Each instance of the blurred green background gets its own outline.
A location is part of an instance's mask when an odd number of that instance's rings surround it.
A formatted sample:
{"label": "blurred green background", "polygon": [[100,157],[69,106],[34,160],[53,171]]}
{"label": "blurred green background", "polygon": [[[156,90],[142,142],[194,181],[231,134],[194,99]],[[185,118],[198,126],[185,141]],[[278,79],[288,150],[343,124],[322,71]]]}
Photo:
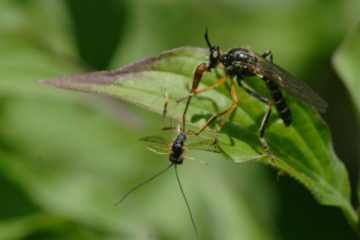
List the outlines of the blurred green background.
{"label": "blurred green background", "polygon": [[[344,38],[345,34],[355,25],[360,8],[358,1],[330,0],[326,1],[304,0],[285,0],[267,1],[263,0],[189,1],[155,0],[151,1],[111,0],[104,1],[88,0],[1,0],[0,7],[0,239],[193,239],[193,232],[186,209],[176,184],[174,173],[169,173],[139,191],[117,208],[113,205],[125,191],[140,181],[167,165],[166,159],[148,152],[138,140],[142,136],[157,134],[161,117],[115,99],[54,89],[41,85],[38,81],[81,72],[115,68],[165,50],[185,45],[205,47],[203,32],[208,27],[211,39],[224,49],[246,45],[259,52],[270,49],[274,52],[274,61],[309,83],[330,105],[328,112],[324,117],[332,131],[336,152],[345,163],[355,190],[358,179],[360,153],[359,149],[360,137],[355,111],[348,92],[331,65],[331,57]],[[208,166],[190,160],[179,169],[181,177],[203,239],[357,239],[339,209],[320,206],[304,188],[292,179],[258,163],[237,165],[229,161],[218,161],[214,155],[204,154],[201,158],[209,160]],[[357,202],[355,193],[352,202]]]}

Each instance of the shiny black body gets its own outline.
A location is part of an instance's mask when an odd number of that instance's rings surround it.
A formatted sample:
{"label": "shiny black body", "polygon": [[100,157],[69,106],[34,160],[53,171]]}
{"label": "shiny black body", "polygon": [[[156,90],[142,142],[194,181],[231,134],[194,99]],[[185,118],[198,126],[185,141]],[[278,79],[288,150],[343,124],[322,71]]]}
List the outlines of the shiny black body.
{"label": "shiny black body", "polygon": [[171,146],[171,151],[169,157],[169,161],[174,164],[182,164],[184,159],[183,158],[184,148],[184,144],[187,138],[186,134],[184,132],[180,132],[177,136],[173,142]]}
{"label": "shiny black body", "polygon": [[[266,104],[268,108],[261,121],[259,132],[259,139],[265,152],[269,153],[269,146],[265,138],[265,134],[274,105],[285,126],[291,125],[293,119],[292,114],[282,93],[282,89],[286,90],[286,93],[315,109],[322,113],[326,111],[327,103],[320,97],[304,82],[298,80],[291,74],[279,66],[273,63],[273,57],[271,52],[267,51],[260,55],[246,48],[234,48],[224,53],[220,51],[220,46],[212,45],[209,39],[207,30],[204,36],[208,46],[210,54],[208,63],[201,63],[196,67],[193,78],[191,92],[186,98],[187,100],[182,117],[184,127],[186,120],[186,116],[192,97],[202,92],[210,91],[224,84],[226,79],[231,80],[228,85],[232,103],[228,108],[210,117],[205,124],[196,134],[198,135],[213,123],[220,117],[224,119],[219,126],[221,130],[225,125],[231,115],[235,112],[240,101],[237,91],[237,84],[249,94],[249,95]],[[247,85],[245,79],[252,76],[256,76],[264,80],[266,85],[269,90],[271,95],[271,99],[260,95],[253,89]],[[218,67],[223,68],[225,72],[225,76],[221,76],[216,72],[218,78],[215,83],[202,89],[197,89],[205,72],[210,72]],[[175,157],[180,154],[174,155]]]}
{"label": "shiny black body", "polygon": [[281,92],[279,87],[277,83],[267,78],[263,78],[263,79],[266,83],[268,88],[270,91],[276,108],[280,117],[283,121],[285,125],[285,126],[289,126],[292,122],[292,115],[287,103]]}
{"label": "shiny black body", "polygon": [[[286,126],[290,125],[292,121],[292,117],[291,112],[283,95],[280,90],[280,86],[270,77],[273,75],[269,74],[272,69],[264,69],[264,66],[268,66],[270,67],[272,63],[272,59],[271,55],[266,55],[260,56],[254,53],[247,49],[241,48],[230,49],[227,53],[222,54],[220,58],[219,57],[219,62],[223,64],[226,72],[230,77],[235,77],[240,86],[242,85],[241,81],[246,77],[257,76],[264,80],[270,92],[275,106],[281,118]],[[271,64],[262,64],[267,61]]]}

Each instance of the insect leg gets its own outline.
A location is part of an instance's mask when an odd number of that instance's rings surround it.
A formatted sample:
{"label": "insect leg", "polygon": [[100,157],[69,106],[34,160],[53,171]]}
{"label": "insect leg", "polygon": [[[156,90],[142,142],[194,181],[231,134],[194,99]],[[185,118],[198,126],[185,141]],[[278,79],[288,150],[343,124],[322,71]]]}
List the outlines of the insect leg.
{"label": "insect leg", "polygon": [[[231,106],[227,109],[217,114],[212,116],[206,123],[196,134],[197,135],[201,134],[204,130],[208,127],[218,118],[224,115],[229,115],[236,110],[239,100],[237,94],[236,82],[234,80],[232,81],[231,90],[232,102]],[[220,130],[223,128],[226,122],[225,120],[220,126]]]}
{"label": "insect leg", "polygon": [[237,86],[235,80],[232,80],[231,90],[230,91],[232,99],[232,104],[229,109],[225,116],[225,118],[220,125],[220,129],[222,129],[225,125],[228,120],[232,114],[233,113],[236,111],[239,101],[239,99],[237,93]]}
{"label": "insect leg", "polygon": [[168,111],[169,99],[170,99],[168,94],[165,90],[164,96],[165,100],[162,113],[162,127],[161,129],[166,131],[167,130],[174,130],[177,128],[173,126],[172,126],[171,122],[169,127],[165,123]]}
{"label": "insect leg", "polygon": [[169,153],[167,152],[162,152],[157,150],[157,149],[150,147],[145,147],[150,151],[160,155],[169,155]]}
{"label": "insect leg", "polygon": [[270,101],[268,105],[268,110],[264,116],[262,120],[261,125],[259,129],[259,133],[260,141],[262,146],[265,151],[265,152],[269,152],[269,146],[265,138],[265,131],[268,125],[269,120],[272,110],[272,104]]}
{"label": "insect leg", "polygon": [[239,83],[239,84],[248,94],[262,102],[269,105],[270,101],[269,99],[265,97],[260,95],[257,93],[242,81],[237,82]]}
{"label": "insect leg", "polygon": [[191,102],[193,96],[197,95],[197,94],[212,90],[218,87],[219,87],[225,83],[225,78],[221,78],[217,80],[214,84],[202,89],[198,89],[199,84],[205,71],[208,71],[208,66],[204,63],[198,66],[195,72],[192,86],[191,93],[187,96],[176,101],[180,102],[186,99],[188,99],[187,100],[183,114],[182,119],[182,130],[185,131],[186,115]]}
{"label": "insect leg", "polygon": [[193,95],[192,94],[197,88],[200,82],[205,71],[209,70],[208,69],[207,65],[205,63],[201,63],[203,64],[198,65],[195,71],[192,83],[191,94],[187,96],[184,98],[178,100],[177,102],[180,102],[184,100],[184,99],[188,99],[187,100],[184,111],[182,117],[182,130],[185,131],[186,115]]}
{"label": "insect leg", "polygon": [[241,81],[239,82],[240,86],[250,95],[254,97],[260,101],[268,105],[268,110],[265,114],[262,120],[259,130],[259,138],[262,146],[265,151],[265,152],[269,152],[269,146],[265,138],[265,132],[268,125],[269,119],[271,115],[272,109],[272,101],[265,97],[258,94],[253,90],[246,85],[246,84]]}
{"label": "insect leg", "polygon": [[261,56],[267,60],[268,61],[272,63],[273,63],[273,55],[271,51],[272,50],[268,50],[264,52]]}

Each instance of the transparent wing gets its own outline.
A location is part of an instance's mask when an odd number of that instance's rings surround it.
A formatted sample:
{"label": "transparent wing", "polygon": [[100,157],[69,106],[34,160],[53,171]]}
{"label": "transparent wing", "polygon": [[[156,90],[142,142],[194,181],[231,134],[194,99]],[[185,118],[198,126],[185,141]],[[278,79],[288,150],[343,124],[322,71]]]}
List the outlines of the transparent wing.
{"label": "transparent wing", "polygon": [[[212,152],[217,153],[221,153],[220,149],[217,144],[216,141],[218,133],[210,129],[207,129],[199,135],[194,134],[200,129],[190,125],[185,126],[187,129],[186,134],[187,138],[185,142],[185,146],[190,150],[198,150]],[[179,127],[173,124],[172,126],[162,128],[162,131],[167,132],[174,133],[172,134],[166,134],[167,137],[161,136],[147,136],[140,139],[140,141],[145,142],[146,146],[149,150],[158,154],[169,154],[171,151],[170,147],[180,130]],[[173,138],[169,137],[172,135]]]}
{"label": "transparent wing", "polygon": [[214,140],[201,140],[203,141],[192,142],[186,145],[190,150],[195,150],[206,151],[216,153],[221,153],[221,151],[217,144]]}
{"label": "transparent wing", "polygon": [[161,136],[148,136],[144,137],[139,139],[139,140],[145,143],[146,146],[149,150],[158,154],[164,155],[169,154],[169,145],[168,140]]}
{"label": "transparent wing", "polygon": [[298,99],[304,103],[311,106],[315,107],[318,111],[322,113],[326,112],[327,107],[328,105],[326,101],[324,100],[313,90],[304,82],[297,79],[290,73],[285,70],[279,66],[268,61],[262,58],[258,58],[258,62],[255,68],[255,72],[269,79],[274,81],[280,85],[280,87],[284,88],[290,95]]}

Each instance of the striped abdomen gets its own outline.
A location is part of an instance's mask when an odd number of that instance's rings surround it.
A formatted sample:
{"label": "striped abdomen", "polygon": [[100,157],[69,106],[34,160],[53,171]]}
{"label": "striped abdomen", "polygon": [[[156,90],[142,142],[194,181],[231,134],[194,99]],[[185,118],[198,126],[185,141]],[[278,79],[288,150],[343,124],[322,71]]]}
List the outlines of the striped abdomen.
{"label": "striped abdomen", "polygon": [[271,93],[273,101],[280,117],[283,121],[286,126],[289,126],[292,122],[292,115],[287,103],[286,104],[286,100],[282,94],[279,87],[276,82],[273,81],[268,79],[264,79]]}

